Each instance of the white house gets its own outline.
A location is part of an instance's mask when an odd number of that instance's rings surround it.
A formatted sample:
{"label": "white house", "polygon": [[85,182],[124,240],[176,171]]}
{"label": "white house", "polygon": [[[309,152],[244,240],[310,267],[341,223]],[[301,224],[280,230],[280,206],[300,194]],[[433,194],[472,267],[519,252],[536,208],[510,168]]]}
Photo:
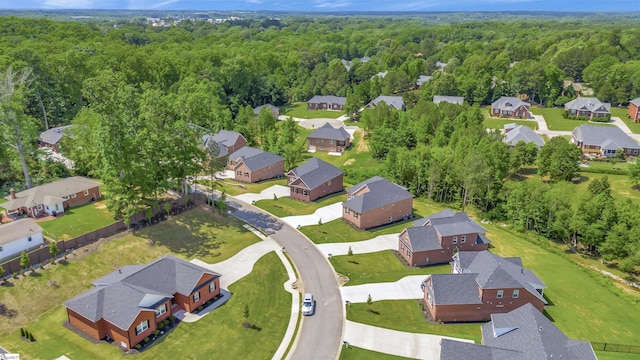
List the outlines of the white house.
{"label": "white house", "polygon": [[38,225],[34,219],[30,218],[26,218],[15,221],[6,224],[0,225],[0,259],[15,257],[25,250],[39,246],[44,244],[43,233],[42,235],[43,229]]}

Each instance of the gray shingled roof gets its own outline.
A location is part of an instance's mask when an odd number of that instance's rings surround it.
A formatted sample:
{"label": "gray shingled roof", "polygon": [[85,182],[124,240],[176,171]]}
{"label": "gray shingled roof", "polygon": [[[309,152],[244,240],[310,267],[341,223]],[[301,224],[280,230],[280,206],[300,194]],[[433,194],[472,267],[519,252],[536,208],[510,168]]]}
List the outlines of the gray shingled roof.
{"label": "gray shingled roof", "polygon": [[357,196],[343,203],[343,206],[357,212],[362,213],[403,200],[415,197],[401,186],[388,181],[384,177],[375,176],[348,189],[346,193],[351,194],[365,186],[369,188],[369,192]]}
{"label": "gray shingled roof", "polygon": [[573,110],[584,111],[588,111],[593,113],[597,113],[610,114],[611,103],[602,103],[599,99],[592,97],[579,97],[575,99],[568,102],[564,105],[566,109]]}
{"label": "gray shingled roof", "polygon": [[284,159],[283,157],[269,152],[263,151],[263,152],[250,157],[243,157],[242,161],[251,171],[255,171],[277,163],[283,161]]}
{"label": "gray shingled roof", "polygon": [[213,136],[213,141],[226,146],[233,146],[240,137],[243,137],[240,133],[232,131],[224,130],[220,130],[219,132],[214,135]]}
{"label": "gray shingled roof", "polygon": [[541,136],[536,133],[530,128],[527,126],[520,125],[513,128],[513,129],[506,133],[504,141],[507,145],[514,146],[520,141],[524,141],[525,143],[529,143],[533,142],[539,147],[537,148],[543,147],[545,143]]}
{"label": "gray shingled roof", "polygon": [[497,108],[503,111],[514,111],[523,104],[526,108],[530,108],[530,104],[521,100],[516,97],[504,97],[504,96],[492,103],[492,108]]}
{"label": "gray shingled roof", "polygon": [[406,232],[408,241],[409,241],[411,249],[414,252],[426,251],[442,249],[442,247],[439,241],[437,233],[434,227],[414,227],[405,229],[403,232]]}
{"label": "gray shingled roof", "polygon": [[429,81],[432,77],[430,76],[424,75],[420,75],[417,80],[416,83],[417,86],[421,86]]}
{"label": "gray shingled roof", "polygon": [[94,283],[99,285],[67,301],[63,304],[73,311],[95,322],[103,318],[118,327],[127,330],[141,311],[155,311],[154,307],[159,303],[172,297],[176,293],[189,296],[196,288],[196,284],[204,274],[213,274],[215,278],[221,275],[206,269],[170,255],[167,255],[149,264],[129,266],[121,269],[96,280]]}
{"label": "gray shingled roof", "polygon": [[479,295],[478,286],[476,282],[476,274],[431,274],[431,287],[425,287],[430,294],[436,305],[454,305],[477,304],[482,304],[482,300]]}
{"label": "gray shingled roof", "polygon": [[640,97],[635,99],[634,99],[630,101],[630,103],[638,107],[640,107]]}
{"label": "gray shingled roof", "polygon": [[290,171],[288,175],[292,175],[298,178],[306,185],[307,189],[311,190],[336,177],[343,174],[341,170],[333,165],[315,157],[313,157],[303,164]]}
{"label": "gray shingled roof", "polygon": [[636,149],[640,149],[640,145],[637,143],[617,126],[597,126],[584,124],[573,130],[573,135],[577,140],[585,145],[594,145],[599,146],[603,149],[610,149],[615,150],[621,148]]}
{"label": "gray shingled roof", "polygon": [[[45,200],[54,201],[52,200],[64,201],[63,197],[90,189],[101,185],[101,183],[82,177],[71,177],[38,186],[16,193],[16,199],[13,199],[9,196],[5,197],[8,201],[4,203],[0,204],[0,207],[10,210],[17,209],[23,207],[32,207],[41,204],[45,204]],[[49,197],[48,200],[44,198]]]}
{"label": "gray shingled roof", "polygon": [[336,140],[344,141],[350,139],[350,135],[343,127],[335,128],[329,123],[325,123],[324,125],[318,128],[309,135],[308,138],[314,138]]}
{"label": "gray shingled roof", "polygon": [[38,140],[49,144],[54,145],[58,143],[62,138],[64,134],[69,132],[73,125],[65,125],[67,126],[62,126],[50,129],[41,133]]}
{"label": "gray shingled roof", "polygon": [[4,224],[0,225],[0,245],[7,244],[15,240],[26,237],[42,232],[43,230],[37,223],[34,219],[30,218],[24,218]]}
{"label": "gray shingled roof", "polygon": [[433,99],[433,103],[438,104],[443,101],[446,102],[459,105],[463,104],[464,100],[464,97],[456,96],[434,96]]}
{"label": "gray shingled roof", "polygon": [[479,225],[464,212],[460,212],[456,213],[449,209],[446,209],[440,212],[423,219],[413,222],[414,228],[410,228],[406,229],[411,248],[413,252],[441,249],[438,234],[442,236],[449,236],[475,233],[479,235],[476,243],[481,244],[490,242],[482,234],[486,233],[486,229]]}
{"label": "gray shingled roof", "polygon": [[531,304],[526,304],[508,313],[498,314],[492,314],[491,321],[481,326],[483,344],[490,347],[514,350],[526,354],[526,359],[537,360],[557,359],[572,360],[588,360],[597,358],[589,342],[570,339]]}
{"label": "gray shingled roof", "polygon": [[403,109],[405,104],[404,103],[403,98],[400,96],[386,96],[380,95],[372,101],[366,106],[371,107],[376,107],[379,102],[384,101],[388,106],[393,107],[399,110]]}
{"label": "gray shingled roof", "polygon": [[471,343],[452,340],[444,338],[441,341],[440,357],[439,360],[522,360],[528,360],[527,356],[522,352],[492,347]]}
{"label": "gray shingled roof", "polygon": [[279,113],[279,108],[271,104],[263,104],[265,105],[261,105],[254,108],[253,111],[255,115],[258,115],[261,109],[263,108],[267,108],[273,111],[278,111]]}
{"label": "gray shingled roof", "polygon": [[264,150],[247,146],[245,146],[236,151],[230,156],[230,160],[235,161],[236,161],[241,158],[249,158],[255,156],[264,152]]}
{"label": "gray shingled roof", "polygon": [[437,213],[431,215],[427,217],[415,221],[411,224],[415,227],[423,226],[432,219],[435,219],[447,217],[451,217],[455,215],[454,211],[448,208],[445,209]]}
{"label": "gray shingled roof", "polygon": [[313,97],[306,103],[329,103],[343,105],[343,107],[346,102],[346,97],[341,97],[329,95],[327,96],[319,95],[317,95]]}

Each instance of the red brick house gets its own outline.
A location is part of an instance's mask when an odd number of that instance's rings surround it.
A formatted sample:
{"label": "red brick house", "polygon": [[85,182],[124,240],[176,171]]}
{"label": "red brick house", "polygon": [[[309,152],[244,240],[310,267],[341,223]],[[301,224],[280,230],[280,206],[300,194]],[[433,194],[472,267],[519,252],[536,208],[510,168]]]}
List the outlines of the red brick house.
{"label": "red brick house", "polygon": [[236,154],[232,154],[233,162],[232,168],[234,172],[234,180],[247,183],[252,183],[284,176],[284,158],[278,155],[258,149],[258,151],[245,156],[235,157]]}
{"label": "red brick house", "polygon": [[343,190],[343,172],[338,168],[320,159],[314,157],[303,164],[287,173],[288,183],[291,198],[306,202],[310,202],[320,198]]}
{"label": "red brick house", "polygon": [[214,135],[204,135],[202,139],[204,147],[208,147],[210,142],[214,142],[218,144],[219,150],[220,150],[217,158],[222,158],[231,154],[237,151],[246,145],[246,140],[243,135],[237,132],[222,130]]}
{"label": "red brick house", "polygon": [[393,183],[380,176],[376,176],[347,189],[347,201],[343,203],[343,212],[342,216],[345,221],[360,229],[366,229],[412,218],[413,195],[404,188],[399,185]]}
{"label": "red brick house", "polygon": [[307,110],[333,110],[342,111],[346,102],[346,97],[331,96],[325,96],[317,95],[307,101]]}
{"label": "red brick house", "polygon": [[542,313],[547,302],[543,295],[546,285],[531,271],[523,267],[521,258],[502,258],[487,251],[478,252],[458,252],[453,257],[452,274],[429,274],[422,285],[425,303],[432,318],[437,321],[448,322],[461,322],[488,321],[492,314],[509,312],[525,304],[529,303]]}
{"label": "red brick house", "polygon": [[318,128],[307,137],[307,150],[311,152],[319,151],[326,152],[332,152],[341,153],[350,146],[350,142],[351,136],[343,127],[335,128],[327,122],[323,126]]}
{"label": "red brick house", "polygon": [[472,219],[464,212],[455,213],[451,209],[446,209],[429,217],[413,222],[414,227],[403,230],[399,237],[398,252],[413,266],[423,266],[450,262],[454,254],[459,251],[482,251],[488,249],[489,241],[485,236],[486,230]]}
{"label": "red brick house", "polygon": [[610,111],[611,105],[610,103],[602,103],[599,99],[591,97],[577,97],[577,98],[566,103],[565,102],[564,108],[568,115],[585,116],[590,120],[594,118],[606,118],[610,117],[611,113]]}
{"label": "red brick house", "polygon": [[618,149],[622,149],[626,156],[637,156],[640,152],[640,146],[630,136],[626,134],[617,126],[607,126],[607,127],[584,124],[575,128],[572,134],[571,142],[579,147],[583,153],[590,154],[595,154],[606,157],[612,157]]}
{"label": "red brick house", "polygon": [[628,107],[628,117],[634,121],[635,122],[640,122],[640,98],[636,98],[636,99],[631,100]]}
{"label": "red brick house", "polygon": [[492,103],[491,108],[491,116],[495,117],[508,118],[527,118],[530,116],[529,107],[530,109],[530,104],[521,100],[516,97],[502,97],[496,101]]}
{"label": "red brick house", "polygon": [[220,274],[169,255],[167,255],[147,265],[128,265],[93,282],[93,288],[64,303],[67,309],[68,320],[70,324],[97,340],[110,339],[128,349],[133,347],[151,335],[156,328],[158,323],[180,311],[192,312],[207,301],[216,298],[220,293]]}
{"label": "red brick house", "polygon": [[55,216],[63,214],[65,209],[75,206],[81,205],[99,199],[101,196],[100,188],[101,184],[95,181],[82,177],[71,177],[38,186],[16,193],[12,189],[9,196],[4,198],[9,201],[0,204],[0,206],[11,212],[20,212],[34,218],[50,215]]}

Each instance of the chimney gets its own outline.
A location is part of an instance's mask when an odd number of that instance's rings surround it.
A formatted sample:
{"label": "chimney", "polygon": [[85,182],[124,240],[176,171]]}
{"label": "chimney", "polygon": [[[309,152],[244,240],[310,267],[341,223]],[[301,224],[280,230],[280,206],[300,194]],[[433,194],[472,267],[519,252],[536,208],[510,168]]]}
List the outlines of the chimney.
{"label": "chimney", "polygon": [[12,188],[9,190],[11,199],[16,199],[16,196],[14,188]]}

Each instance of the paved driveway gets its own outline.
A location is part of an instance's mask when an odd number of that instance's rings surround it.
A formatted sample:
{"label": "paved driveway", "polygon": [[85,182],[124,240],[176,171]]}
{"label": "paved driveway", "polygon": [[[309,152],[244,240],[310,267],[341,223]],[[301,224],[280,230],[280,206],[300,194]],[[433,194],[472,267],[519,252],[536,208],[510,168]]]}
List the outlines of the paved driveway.
{"label": "paved driveway", "polygon": [[537,127],[539,131],[549,131],[545,118],[541,115],[533,115],[533,117],[538,124],[538,127]]}
{"label": "paved driveway", "polygon": [[612,123],[620,128],[624,133],[628,134],[632,134],[632,132],[628,126],[618,117],[613,116],[610,118]]}
{"label": "paved driveway", "polygon": [[379,283],[366,284],[353,286],[344,286],[340,287],[340,291],[344,300],[353,303],[362,303],[366,302],[370,294],[373,301],[392,300],[397,300],[418,299],[423,298],[424,295],[421,289],[421,284],[427,275],[414,275],[405,277],[395,282]]}
{"label": "paved driveway", "polygon": [[317,246],[320,251],[326,256],[332,255],[334,256],[343,255],[347,255],[350,247],[354,255],[358,254],[375,252],[387,250],[394,250],[398,248],[398,239],[399,233],[393,234],[381,235],[369,240],[352,242],[319,244]]}
{"label": "paved driveway", "polygon": [[459,339],[428,334],[419,334],[392,330],[371,326],[350,321],[347,321],[345,326],[344,341],[348,341],[349,345],[384,353],[391,354],[398,356],[420,359],[440,359],[440,342],[443,338],[465,342],[474,343],[471,340]]}
{"label": "paved driveway", "polygon": [[286,186],[278,185],[274,185],[264,190],[260,194],[252,193],[247,193],[235,196],[238,199],[247,203],[252,203],[253,201],[273,199],[275,194],[278,198],[283,197],[288,197],[290,194],[290,189]]}
{"label": "paved driveway", "polygon": [[285,217],[281,218],[282,221],[294,228],[301,226],[317,225],[321,219],[323,223],[335,220],[341,218],[342,214],[342,202],[341,202],[323,207],[316,210],[313,214],[307,215],[293,216]]}

